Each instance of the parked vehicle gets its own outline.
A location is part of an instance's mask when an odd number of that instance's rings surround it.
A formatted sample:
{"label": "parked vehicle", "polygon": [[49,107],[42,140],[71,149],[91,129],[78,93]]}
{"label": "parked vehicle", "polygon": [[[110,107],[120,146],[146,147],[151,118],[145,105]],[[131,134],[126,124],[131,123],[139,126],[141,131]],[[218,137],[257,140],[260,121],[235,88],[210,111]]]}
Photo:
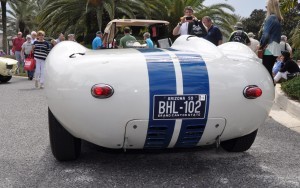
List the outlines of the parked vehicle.
{"label": "parked vehicle", "polygon": [[0,57],[0,82],[4,83],[8,82],[11,79],[13,74],[15,74],[17,67],[17,61],[13,59],[10,58]]}
{"label": "parked vehicle", "polygon": [[82,139],[106,148],[123,149],[152,149],[196,147],[215,144],[231,152],[242,152],[248,150],[254,141],[259,127],[265,122],[273,103],[274,97],[274,86],[271,78],[261,61],[251,49],[240,43],[230,42],[217,46],[204,39],[187,35],[183,35],[178,38],[170,48],[162,49],[158,48],[150,49],[139,48],[90,50],[79,44],[69,41],[58,44],[49,54],[46,64],[46,92],[48,104],[49,130],[52,153],[56,159],[62,161],[79,158]]}
{"label": "parked vehicle", "polygon": [[[172,43],[172,41],[167,37],[168,31],[168,27],[169,23],[168,21],[160,20],[154,20],[132,19],[114,19],[109,22],[106,27],[104,31],[103,42],[104,43],[106,48],[117,48],[120,38],[125,34],[122,32],[122,28],[126,27],[130,27],[132,30],[137,31],[144,30],[148,31],[151,35],[151,39],[154,43],[156,45],[159,47],[169,47]],[[139,42],[139,37],[143,40],[142,34],[140,34],[140,36],[135,35],[135,36]],[[140,45],[134,45],[133,43],[133,47],[143,47]]]}

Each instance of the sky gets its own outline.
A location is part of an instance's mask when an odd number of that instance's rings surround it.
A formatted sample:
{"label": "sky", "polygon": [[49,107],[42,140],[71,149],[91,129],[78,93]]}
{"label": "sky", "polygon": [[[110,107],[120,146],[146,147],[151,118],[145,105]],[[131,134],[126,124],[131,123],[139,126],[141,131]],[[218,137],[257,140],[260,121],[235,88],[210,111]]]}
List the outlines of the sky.
{"label": "sky", "polygon": [[261,9],[265,10],[266,0],[205,0],[203,4],[207,6],[214,4],[221,3],[225,3],[230,5],[234,7],[235,8],[235,12],[234,13],[239,15],[243,17],[249,17],[253,10],[257,9]]}

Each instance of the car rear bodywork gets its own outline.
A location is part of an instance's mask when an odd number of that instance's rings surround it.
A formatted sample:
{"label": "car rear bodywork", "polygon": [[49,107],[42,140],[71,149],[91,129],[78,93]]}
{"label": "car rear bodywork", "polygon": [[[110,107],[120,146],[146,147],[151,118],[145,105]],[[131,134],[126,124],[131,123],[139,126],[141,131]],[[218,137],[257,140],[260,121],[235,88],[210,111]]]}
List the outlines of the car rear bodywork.
{"label": "car rear bodywork", "polygon": [[[61,42],[52,50],[47,59],[46,74],[46,91],[49,108],[57,120],[69,133],[75,137],[86,140],[101,146],[111,148],[158,148],[189,147],[212,144],[219,141],[224,141],[244,136],[258,129],[264,122],[267,117],[273,103],[274,95],[274,86],[271,78],[255,54],[245,45],[233,42],[224,44],[218,47],[201,38],[186,36],[180,36],[170,49],[110,49],[94,51],[85,48],[79,44],[72,42]],[[114,93],[111,97],[103,99],[95,98],[91,93],[91,88],[96,84],[108,84],[114,89]],[[255,99],[247,99],[243,94],[245,87],[253,85],[258,86],[262,91],[262,95]],[[178,112],[178,110],[186,110],[190,108],[191,113]]]}

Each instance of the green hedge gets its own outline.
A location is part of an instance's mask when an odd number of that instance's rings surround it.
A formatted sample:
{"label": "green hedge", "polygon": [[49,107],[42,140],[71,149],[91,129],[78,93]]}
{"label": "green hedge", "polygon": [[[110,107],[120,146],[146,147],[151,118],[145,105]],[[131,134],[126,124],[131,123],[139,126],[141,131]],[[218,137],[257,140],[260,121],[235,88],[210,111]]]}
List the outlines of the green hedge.
{"label": "green hedge", "polygon": [[282,83],[281,86],[282,90],[290,97],[293,99],[300,100],[300,76],[296,77],[292,79]]}

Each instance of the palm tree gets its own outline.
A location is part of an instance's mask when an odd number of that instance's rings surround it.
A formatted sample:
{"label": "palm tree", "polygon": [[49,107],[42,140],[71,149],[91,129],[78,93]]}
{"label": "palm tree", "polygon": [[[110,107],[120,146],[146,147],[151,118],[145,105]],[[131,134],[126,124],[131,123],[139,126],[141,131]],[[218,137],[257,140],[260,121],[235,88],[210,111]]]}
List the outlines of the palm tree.
{"label": "palm tree", "polygon": [[24,0],[1,0],[1,4],[2,18],[2,23],[3,39],[3,49],[7,54],[7,9],[6,7],[8,2],[14,3],[19,2],[24,2]]}
{"label": "palm tree", "polygon": [[2,46],[3,44],[3,49],[6,54],[7,52],[7,26],[6,28],[7,20],[6,22],[7,18],[6,12],[7,10],[6,8],[7,0],[1,0],[1,4],[2,18],[2,23],[3,37],[3,41],[1,42],[3,42]]}
{"label": "palm tree", "polygon": [[20,31],[24,33],[25,35],[29,33],[37,24],[36,25],[35,19],[37,12],[35,11],[37,8],[36,0],[24,0],[24,2],[18,1],[14,3],[10,2],[8,2],[9,5],[11,9],[10,13],[15,20],[17,27],[17,31],[16,32]]}
{"label": "palm tree", "polygon": [[289,11],[297,6],[298,2],[298,0],[281,0],[280,5],[281,11],[283,14]]}
{"label": "palm tree", "polygon": [[83,25],[84,25],[88,28],[91,27],[92,22],[97,23],[97,30],[102,30],[103,22],[103,16],[108,15],[109,20],[114,19],[115,15],[119,15],[126,16],[130,18],[135,18],[134,10],[136,7],[140,7],[139,1],[131,0],[55,0],[57,1],[49,0],[45,0],[44,5],[42,11],[38,14],[38,19],[40,23],[40,27],[47,31],[51,33],[64,32],[70,30],[75,30]]}
{"label": "palm tree", "polygon": [[194,10],[194,15],[199,19],[205,16],[210,16],[214,22],[214,24],[218,25],[225,36],[229,35],[232,30],[232,23],[236,23],[237,19],[235,15],[230,14],[230,12],[236,10],[231,6],[227,4],[222,3],[209,6],[204,6],[203,4],[204,0],[156,0],[150,1],[144,0],[145,3],[150,9],[151,18],[156,19],[162,19],[170,21],[170,28],[174,28],[177,24],[179,20],[179,18],[183,15],[183,11],[186,6],[191,6]]}

